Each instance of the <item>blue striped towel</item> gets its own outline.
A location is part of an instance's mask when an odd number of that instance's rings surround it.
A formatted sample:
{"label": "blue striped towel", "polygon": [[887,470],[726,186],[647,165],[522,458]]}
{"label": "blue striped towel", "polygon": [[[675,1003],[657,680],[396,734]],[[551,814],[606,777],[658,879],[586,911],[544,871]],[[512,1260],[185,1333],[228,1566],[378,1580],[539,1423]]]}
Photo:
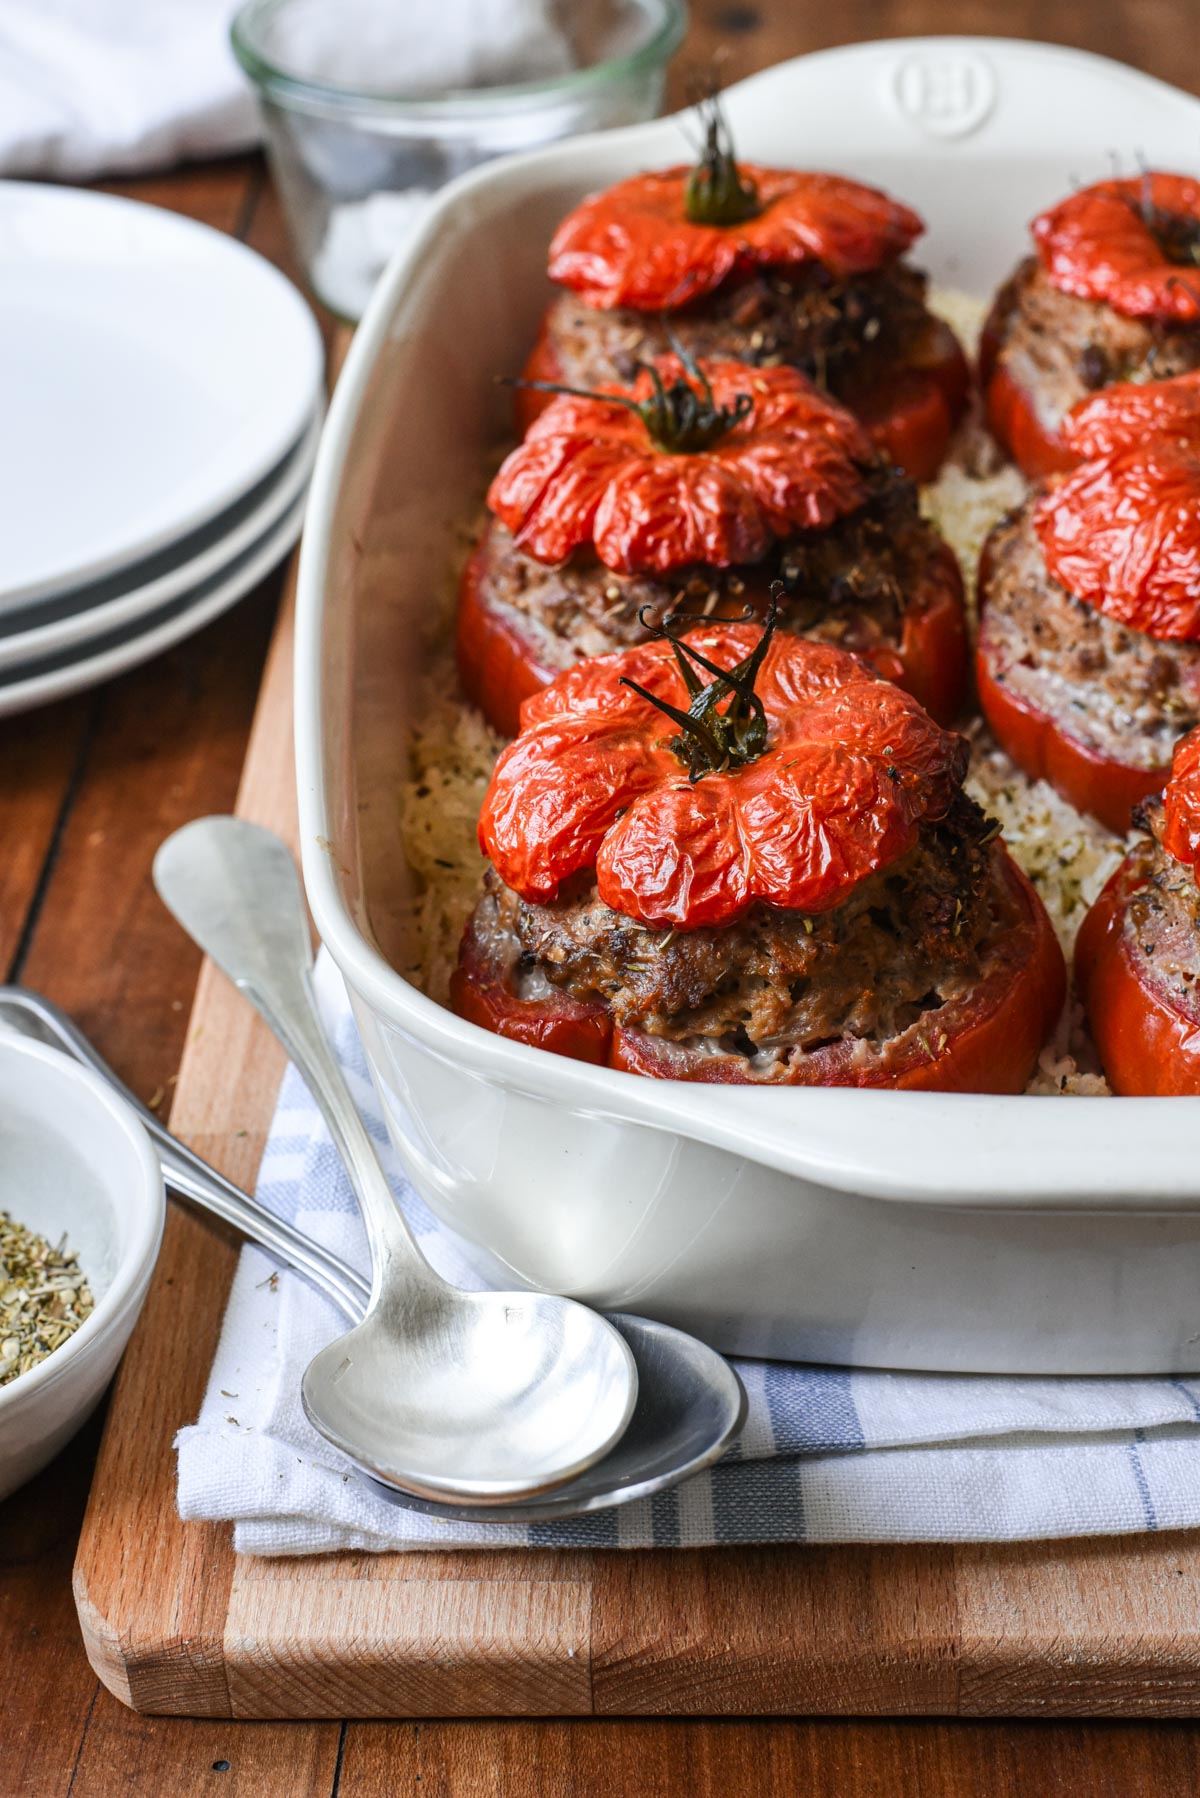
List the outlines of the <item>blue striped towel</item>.
{"label": "blue striped towel", "polygon": [[[1163,1529],[1200,1525],[1200,1379],[1059,1379],[896,1373],[749,1361],[736,1363],[751,1401],[746,1430],[724,1461],[671,1493],[576,1520],[528,1525],[454,1525],[390,1506],[364,1487],[302,1417],[298,1383],[307,1360],[345,1324],[332,1306],[291,1274],[272,1279],[272,1262],[248,1247],[241,1258],[201,1413],[177,1438],[180,1512],[185,1519],[232,1520],[238,1552],[262,1555],[486,1546],[639,1547],[741,1543],[1020,1539]],[[265,1203],[360,1266],[366,1266],[365,1242],[347,1183],[314,1105],[293,1069],[282,1087],[257,1191]],[[318,965],[318,989],[328,1028],[415,1234],[440,1272],[464,1285],[477,1284],[452,1240],[405,1183],[391,1151],[340,980],[324,956]]]}

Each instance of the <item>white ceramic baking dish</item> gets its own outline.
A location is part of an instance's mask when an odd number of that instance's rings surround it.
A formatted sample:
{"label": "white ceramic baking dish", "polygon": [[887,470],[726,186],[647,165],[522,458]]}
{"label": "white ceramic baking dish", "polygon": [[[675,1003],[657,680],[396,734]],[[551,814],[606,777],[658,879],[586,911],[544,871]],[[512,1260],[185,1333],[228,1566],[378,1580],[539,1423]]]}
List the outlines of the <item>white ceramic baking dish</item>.
{"label": "white ceramic baking dish", "polygon": [[[555,223],[586,192],[640,169],[686,159],[681,123],[668,119],[493,165],[448,188],[419,236],[391,266],[357,335],[334,399],[313,482],[301,567],[297,653],[298,763],[305,877],[317,926],[346,979],[397,1144],[428,1201],[488,1266],[516,1279],[683,1324],[728,1351],[853,1364],[961,1370],[1119,1372],[1200,1370],[1200,1100],[1064,1100],[701,1086],[639,1079],[502,1041],[433,1004],[395,971],[386,953],[407,878],[394,798],[431,595],[441,589],[489,447],[506,431],[508,400],[493,378],[520,368],[546,295],[545,248]],[[1111,172],[1111,157],[1189,169],[1200,143],[1200,103],[1119,65],[1068,50],[997,40],[947,38],[876,43],[802,58],[734,87],[725,98],[740,151],[752,160],[837,169],[883,185],[921,210],[930,228],[917,253],[936,279],[986,295],[1025,249],[1027,219],[1075,183]]]}

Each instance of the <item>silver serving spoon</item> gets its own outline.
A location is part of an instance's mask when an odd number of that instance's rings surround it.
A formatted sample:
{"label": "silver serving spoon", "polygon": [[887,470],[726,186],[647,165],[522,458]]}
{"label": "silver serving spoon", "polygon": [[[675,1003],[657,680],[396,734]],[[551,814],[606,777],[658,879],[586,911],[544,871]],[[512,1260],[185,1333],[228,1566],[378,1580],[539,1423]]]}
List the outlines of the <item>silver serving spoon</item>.
{"label": "silver serving spoon", "polygon": [[[663,1323],[617,1314],[609,1318],[631,1349],[638,1371],[638,1400],[627,1432],[600,1462],[542,1498],[487,1507],[415,1498],[362,1473],[363,1484],[391,1503],[450,1521],[517,1523],[563,1519],[650,1496],[670,1488],[715,1462],[737,1436],[745,1419],[746,1399],[737,1375],[719,1354],[685,1333]],[[40,994],[20,987],[0,987],[0,1023],[62,1050],[100,1074],[138,1114],[157,1145],[167,1183],[174,1192],[229,1223],[332,1300],[352,1323],[358,1323],[367,1308],[371,1285],[356,1269],[261,1205],[169,1133],[158,1118],[120,1080],[68,1015]]]}
{"label": "silver serving spoon", "polygon": [[362,1321],[316,1354],[301,1379],[302,1402],[310,1423],[361,1469],[420,1497],[490,1504],[547,1491],[599,1461],[624,1433],[636,1404],[637,1370],[625,1340],[602,1316],[573,1300],[533,1291],[467,1292],[448,1285],[424,1260],[391,1193],[381,1163],[323,1033],[310,983],[312,953],[303,894],[291,854],[273,833],[239,818],[215,817],[195,821],[167,839],[154,860],[157,891],[179,922],[249,999],[286,1049],[323,1115],[347,1171],[367,1232],[372,1265],[371,1296]]}

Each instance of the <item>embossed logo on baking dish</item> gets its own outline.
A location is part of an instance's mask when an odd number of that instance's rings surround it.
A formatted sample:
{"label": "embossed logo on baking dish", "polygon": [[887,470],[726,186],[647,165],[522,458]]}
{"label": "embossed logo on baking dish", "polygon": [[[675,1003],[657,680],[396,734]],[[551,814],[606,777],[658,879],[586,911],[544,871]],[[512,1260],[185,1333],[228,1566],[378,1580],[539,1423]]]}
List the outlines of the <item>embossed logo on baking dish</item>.
{"label": "embossed logo on baking dish", "polygon": [[903,115],[930,136],[950,138],[965,136],[978,128],[991,112],[996,96],[996,81],[990,64],[980,55],[968,53],[915,53],[905,56],[892,70],[890,85],[892,97]]}

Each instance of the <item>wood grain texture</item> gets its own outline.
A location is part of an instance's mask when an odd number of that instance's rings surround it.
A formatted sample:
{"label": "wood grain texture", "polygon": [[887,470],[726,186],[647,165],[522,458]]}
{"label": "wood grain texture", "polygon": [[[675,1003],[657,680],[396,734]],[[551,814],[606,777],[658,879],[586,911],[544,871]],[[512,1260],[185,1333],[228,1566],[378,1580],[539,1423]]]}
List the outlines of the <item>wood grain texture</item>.
{"label": "wood grain texture", "polygon": [[0,1667],[4,1668],[5,1694],[0,1712],[0,1792],[7,1794],[66,1793],[97,1687],[79,1645],[78,1628],[70,1595],[70,1567],[99,1433],[98,1418],[41,1475],[0,1505]]}
{"label": "wood grain texture", "polygon": [[352,1727],[348,1732],[336,1798],[376,1798],[385,1793],[419,1794],[421,1798],[561,1798],[564,1794],[674,1798],[730,1798],[730,1793],[779,1798],[995,1798],[1004,1793],[1026,1798],[1193,1798],[1200,1785],[1200,1736],[1188,1725],[1055,1727],[1032,1723],[1006,1725],[808,1720],[777,1723],[681,1722],[568,1723],[528,1725],[444,1721]]}
{"label": "wood grain texture", "polygon": [[[123,1701],[145,1711],[174,1707],[163,1681],[161,1643],[168,1639],[190,1675],[192,1713],[227,1714],[230,1707],[221,1642],[232,1567],[218,1530],[183,1529],[174,1510],[174,1432],[195,1415],[202,1396],[237,1255],[234,1234],[172,1202],[157,1277],[118,1378],[77,1560],[75,1592],[90,1656],[99,1675]],[[283,1066],[282,1054],[234,990],[206,963],[201,972],[170,1118],[174,1131],[235,1180],[252,1185]],[[246,816],[272,814],[276,827],[295,837],[295,806],[289,730],[292,590],[289,584],[259,697],[257,717],[272,722],[256,736],[239,785]],[[136,1618],[125,1618],[117,1598],[131,1585],[143,1595]],[[150,893],[167,932],[178,936],[179,928]],[[101,1538],[109,1552],[93,1557],[90,1545]],[[146,1532],[147,1514],[159,1518],[150,1541]],[[158,1399],[164,1390],[171,1392],[165,1415]]]}
{"label": "wood grain texture", "polygon": [[[1191,1724],[775,1720],[769,1722],[641,1721],[274,1724],[134,1716],[97,1686],[83,1655],[68,1591],[72,1547],[94,1449],[94,1432],[78,1438],[41,1479],[0,1507],[0,1663],[7,1674],[0,1734],[0,1793],[46,1798],[72,1793],[209,1791],[267,1798],[389,1798],[396,1793],[454,1798],[547,1798],[569,1792],[724,1795],[819,1791],[857,1797],[1040,1798],[1041,1794],[1171,1798],[1200,1791],[1200,1735]],[[1119,56],[1183,86],[1200,86],[1200,61],[1192,0],[851,0],[824,10],[783,0],[693,0],[691,33],[670,84],[675,103],[720,49],[730,80],[784,56],[860,37],[963,31],[1044,37]],[[0,966],[32,945],[35,920],[63,882],[54,841],[70,821],[89,736],[104,736],[102,695],[88,695],[0,728]],[[184,937],[156,939],[157,969],[145,969],[141,944],[110,933],[105,946],[122,975],[106,988],[85,977],[83,994],[110,1058],[148,1094],[164,1085],[179,1064],[196,959]],[[257,162],[243,160],[118,186],[252,238],[286,263],[277,205]],[[1021,1550],[998,1579],[989,1551],[958,1551],[955,1584],[968,1598],[963,1632],[983,1613],[993,1650],[972,1676],[974,1707],[999,1711],[1013,1673],[1002,1652],[1013,1631],[1007,1584],[1022,1588]],[[91,911],[126,907],[145,870],[125,848],[137,839],[138,808],[159,777],[153,747],[148,761],[125,770],[126,806],[110,819],[109,856],[69,864],[91,881]],[[1064,1671],[1076,1646],[1067,1625],[1095,1634],[1079,1595],[1093,1588],[1092,1610],[1102,1614],[1110,1598],[1103,1545],[1073,1562],[1073,1607],[1059,1616],[1053,1586],[1041,1581],[1051,1603],[1025,1616]],[[623,1681],[622,1652],[641,1653],[637,1579],[624,1577],[592,1615],[602,1617],[603,1677]],[[1157,1586],[1174,1578],[1195,1607],[1195,1563],[1168,1555],[1122,1584],[1122,1606],[1137,1639],[1141,1577]],[[262,635],[242,625],[241,608],[214,628],[230,666],[261,657]],[[197,811],[228,809],[235,788],[221,765],[210,784],[190,789]],[[695,1590],[673,1592],[666,1650],[686,1640]],[[139,984],[141,972],[173,996],[163,1017],[153,1011]],[[210,692],[196,701],[195,741],[204,744]],[[128,685],[150,693],[158,664],[125,677]],[[72,981],[63,976],[55,995],[73,1009]],[[243,742],[251,720],[248,701],[238,726]],[[193,815],[179,805],[167,829]]]}
{"label": "wood grain texture", "polygon": [[591,1715],[589,1651],[592,1591],[587,1574],[575,1581],[564,1573],[541,1579],[522,1568],[523,1554],[471,1557],[460,1578],[446,1577],[442,1555],[410,1556],[402,1569],[382,1560],[371,1580],[338,1579],[319,1559],[304,1563],[297,1578],[244,1578],[240,1566],[234,1575],[224,1638],[231,1711],[235,1716]]}
{"label": "wood grain texture", "polygon": [[0,722],[0,842],[5,846],[0,861],[0,969],[11,970],[22,958],[27,920],[53,852],[56,828],[70,799],[73,777],[88,727],[87,701],[75,698],[36,714],[33,719],[15,718]]}

